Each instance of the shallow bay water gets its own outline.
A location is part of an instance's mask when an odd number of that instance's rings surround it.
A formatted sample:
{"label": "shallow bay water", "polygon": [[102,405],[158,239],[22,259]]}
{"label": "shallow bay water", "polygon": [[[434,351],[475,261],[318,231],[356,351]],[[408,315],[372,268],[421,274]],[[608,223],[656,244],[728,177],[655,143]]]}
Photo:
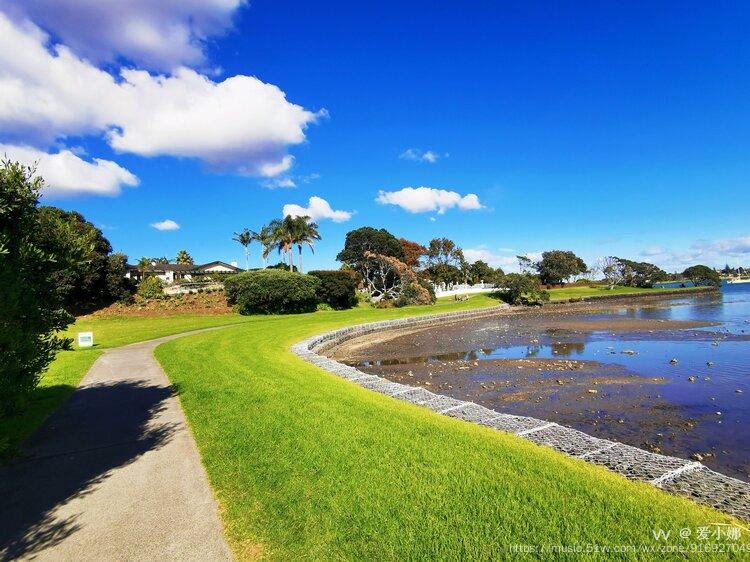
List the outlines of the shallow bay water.
{"label": "shallow bay water", "polygon": [[750,482],[750,284],[724,286],[720,292],[663,299],[649,299],[587,305],[584,309],[565,309],[493,316],[353,343],[335,352],[338,359],[390,379],[481,404],[501,412],[533,416],[665,454],[696,459],[718,471]]}

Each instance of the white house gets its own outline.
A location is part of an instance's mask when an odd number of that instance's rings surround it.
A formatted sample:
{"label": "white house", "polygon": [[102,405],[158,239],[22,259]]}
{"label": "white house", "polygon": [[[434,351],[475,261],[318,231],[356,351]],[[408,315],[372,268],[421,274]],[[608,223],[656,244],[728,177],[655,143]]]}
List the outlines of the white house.
{"label": "white house", "polygon": [[[204,264],[198,265],[190,264],[152,263],[145,271],[146,274],[155,276],[167,284],[171,284],[181,281],[191,281],[194,276],[209,274],[216,274],[220,275],[229,274],[234,274],[244,271],[234,263],[230,264],[220,261],[214,261]],[[138,266],[132,265],[128,265],[125,277],[140,282],[144,273]]]}

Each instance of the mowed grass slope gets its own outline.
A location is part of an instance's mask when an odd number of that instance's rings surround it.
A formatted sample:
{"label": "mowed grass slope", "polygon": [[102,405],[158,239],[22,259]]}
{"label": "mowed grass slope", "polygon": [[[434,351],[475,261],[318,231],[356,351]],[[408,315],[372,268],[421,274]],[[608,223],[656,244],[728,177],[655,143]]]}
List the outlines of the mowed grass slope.
{"label": "mowed grass slope", "polygon": [[[442,416],[356,386],[300,360],[289,351],[289,345],[315,333],[362,322],[495,303],[486,296],[478,296],[462,303],[441,302],[435,307],[393,310],[360,309],[293,316],[264,318],[224,330],[178,339],[157,347],[156,356],[176,386],[221,508],[227,536],[238,558],[386,560],[483,560],[514,557],[509,545],[656,545],[652,531],[672,530],[670,544],[679,544],[678,530],[732,519],[693,503],[629,481],[613,473],[532,444],[517,437]],[[605,558],[653,558],[653,553],[601,555]]]}

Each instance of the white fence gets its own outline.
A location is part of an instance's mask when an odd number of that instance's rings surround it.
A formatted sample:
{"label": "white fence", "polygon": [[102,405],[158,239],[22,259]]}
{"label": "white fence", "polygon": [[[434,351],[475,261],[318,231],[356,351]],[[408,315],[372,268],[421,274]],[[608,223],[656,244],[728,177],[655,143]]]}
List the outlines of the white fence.
{"label": "white fence", "polygon": [[437,297],[451,296],[461,294],[474,294],[478,293],[491,292],[496,290],[495,284],[485,283],[478,283],[473,285],[465,284],[433,284],[434,290]]}

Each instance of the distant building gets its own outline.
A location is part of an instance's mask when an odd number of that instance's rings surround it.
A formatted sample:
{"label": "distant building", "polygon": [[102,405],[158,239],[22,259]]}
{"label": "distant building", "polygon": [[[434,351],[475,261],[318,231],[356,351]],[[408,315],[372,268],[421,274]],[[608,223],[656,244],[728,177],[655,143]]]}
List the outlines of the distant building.
{"label": "distant building", "polygon": [[[182,281],[190,281],[194,278],[202,275],[215,274],[221,275],[228,274],[235,274],[244,271],[234,264],[230,264],[220,261],[215,261],[200,265],[190,264],[156,263],[154,261],[145,271],[146,275],[152,275],[157,277],[167,284],[171,284]],[[125,277],[140,282],[144,273],[138,266],[128,264]]]}

